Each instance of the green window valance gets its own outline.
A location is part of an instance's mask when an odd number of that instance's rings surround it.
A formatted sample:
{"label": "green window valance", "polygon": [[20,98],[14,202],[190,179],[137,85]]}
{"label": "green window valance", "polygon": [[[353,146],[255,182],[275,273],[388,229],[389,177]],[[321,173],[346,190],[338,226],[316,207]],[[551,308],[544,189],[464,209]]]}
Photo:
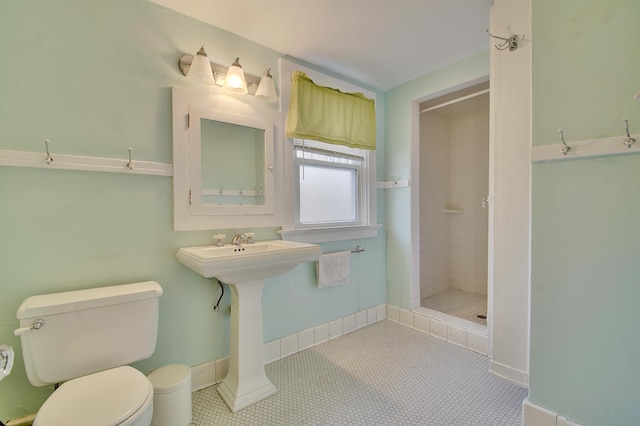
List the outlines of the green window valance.
{"label": "green window valance", "polygon": [[375,101],[366,97],[361,93],[344,93],[336,89],[317,85],[304,73],[296,70],[292,75],[291,97],[286,130],[286,134],[288,138],[310,139],[329,143],[370,150],[376,150],[376,134]]}

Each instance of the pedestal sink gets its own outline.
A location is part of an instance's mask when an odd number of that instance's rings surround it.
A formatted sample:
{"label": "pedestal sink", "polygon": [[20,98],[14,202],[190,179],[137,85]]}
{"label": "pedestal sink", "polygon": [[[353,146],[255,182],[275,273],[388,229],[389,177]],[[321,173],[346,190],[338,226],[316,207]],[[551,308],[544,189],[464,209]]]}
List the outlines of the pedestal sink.
{"label": "pedestal sink", "polygon": [[276,240],[239,245],[226,245],[221,247],[209,246],[188,247],[179,249],[176,256],[181,263],[206,278],[215,278],[230,286],[232,300],[229,372],[217,390],[233,413],[277,392],[276,388],[265,375],[264,368],[261,290],[267,278],[288,272],[300,263],[317,260],[323,252],[319,245]]}

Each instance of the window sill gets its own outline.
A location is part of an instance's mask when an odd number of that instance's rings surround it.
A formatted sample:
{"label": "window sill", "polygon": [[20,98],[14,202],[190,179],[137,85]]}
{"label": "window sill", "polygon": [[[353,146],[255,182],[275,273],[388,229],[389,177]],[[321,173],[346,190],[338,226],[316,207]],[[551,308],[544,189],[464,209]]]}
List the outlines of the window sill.
{"label": "window sill", "polygon": [[376,225],[354,226],[323,228],[287,229],[282,229],[278,231],[283,240],[308,243],[317,243],[348,240],[367,238],[373,238],[378,236],[378,230],[383,226],[377,223]]}

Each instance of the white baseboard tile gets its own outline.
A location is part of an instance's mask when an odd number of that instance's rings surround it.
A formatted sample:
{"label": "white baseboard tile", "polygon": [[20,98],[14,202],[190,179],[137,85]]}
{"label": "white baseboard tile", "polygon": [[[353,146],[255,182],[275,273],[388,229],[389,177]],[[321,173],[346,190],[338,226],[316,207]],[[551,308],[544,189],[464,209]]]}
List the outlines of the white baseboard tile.
{"label": "white baseboard tile", "polygon": [[356,319],[355,314],[350,314],[352,315],[348,315],[343,318],[343,333],[346,334],[355,330],[356,326]]}
{"label": "white baseboard tile", "polygon": [[556,420],[556,426],[582,426],[577,423],[572,422],[566,419],[566,418],[562,416],[558,416]]}
{"label": "white baseboard tile", "polygon": [[365,310],[356,313],[356,329],[362,328],[368,324],[367,315],[367,311]]}
{"label": "white baseboard tile", "polygon": [[340,336],[343,335],[343,320],[341,317],[340,319],[330,322],[329,333],[329,338],[332,339]]}
{"label": "white baseboard tile", "polygon": [[412,312],[391,305],[387,305],[387,319],[391,320],[425,333],[481,354],[486,356],[488,353],[488,338],[486,334],[486,327],[475,323],[423,308],[419,308]]}
{"label": "white baseboard tile", "polygon": [[296,333],[291,335],[290,335],[280,339],[280,359],[294,354],[299,351],[298,342],[298,334]]}
{"label": "white baseboard tile", "polygon": [[532,404],[526,397],[523,401],[522,408],[523,426],[556,426],[556,414],[539,406]]}
{"label": "white baseboard tile", "polygon": [[217,383],[221,382],[227,375],[229,367],[229,357],[219,359],[215,360],[216,382]]}
{"label": "white baseboard tile", "polygon": [[194,392],[201,389],[208,387],[216,383],[215,361],[210,361],[196,365],[191,366],[191,391]]}
{"label": "white baseboard tile", "polygon": [[487,354],[488,343],[488,339],[486,335],[484,335],[470,331],[467,331],[467,348],[473,351],[481,354],[486,356]]}
{"label": "white baseboard tile", "polygon": [[443,322],[434,319],[430,319],[430,334],[435,337],[445,340],[447,340],[448,335],[447,330],[447,324]]}
{"label": "white baseboard tile", "polygon": [[400,322],[399,315],[399,308],[391,305],[387,305],[387,319],[388,319],[394,322],[398,323]]}
{"label": "white baseboard tile", "polygon": [[467,348],[467,332],[465,329],[453,326],[449,324],[447,327],[447,340],[452,343]]}
{"label": "white baseboard tile", "polygon": [[405,309],[400,309],[399,317],[400,323],[401,324],[411,328],[414,328],[414,315],[411,311],[403,310]]}
{"label": "white baseboard tile", "polygon": [[387,306],[386,304],[382,304],[382,305],[377,306],[377,320],[379,321],[387,318]]}
{"label": "white baseboard tile", "polygon": [[279,339],[263,344],[264,360],[264,365],[280,359],[281,357],[281,339]]}
{"label": "white baseboard tile", "polygon": [[430,320],[428,317],[420,315],[415,315],[414,318],[414,323],[415,329],[424,333],[429,334],[430,332]]}
{"label": "white baseboard tile", "polygon": [[315,345],[315,333],[313,327],[302,331],[298,333],[298,345],[300,351],[307,349]]}
{"label": "white baseboard tile", "polygon": [[315,343],[316,345],[322,343],[323,343],[329,340],[329,336],[330,328],[329,324],[323,324],[318,326],[314,327],[315,333]]}
{"label": "white baseboard tile", "polygon": [[545,408],[539,406],[533,403],[526,397],[523,402],[522,417],[522,426],[580,426],[579,424],[568,420],[563,416],[557,414]]}
{"label": "white baseboard tile", "polygon": [[372,307],[374,308],[369,308],[367,311],[367,322],[369,325],[374,323],[377,322],[377,307]]}
{"label": "white baseboard tile", "polygon": [[491,359],[489,371],[493,374],[519,386],[526,388],[528,388],[529,378],[527,373],[523,371],[507,366]]}

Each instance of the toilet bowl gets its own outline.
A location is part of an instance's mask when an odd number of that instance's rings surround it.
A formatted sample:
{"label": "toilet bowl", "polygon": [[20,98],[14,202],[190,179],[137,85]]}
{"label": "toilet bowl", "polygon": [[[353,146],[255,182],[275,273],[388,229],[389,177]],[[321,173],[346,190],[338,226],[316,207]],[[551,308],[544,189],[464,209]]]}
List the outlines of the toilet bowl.
{"label": "toilet bowl", "polygon": [[139,371],[129,366],[125,366],[93,374],[65,382],[45,402],[37,414],[33,426],[75,425],[90,426],[148,426],[151,422],[153,410],[153,387],[150,381]]}

